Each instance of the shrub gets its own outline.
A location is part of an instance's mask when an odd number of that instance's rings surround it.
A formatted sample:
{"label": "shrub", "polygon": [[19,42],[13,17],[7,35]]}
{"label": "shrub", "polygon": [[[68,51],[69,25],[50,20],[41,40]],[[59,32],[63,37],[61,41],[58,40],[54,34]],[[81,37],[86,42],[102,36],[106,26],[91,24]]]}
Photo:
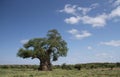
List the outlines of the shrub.
{"label": "shrub", "polygon": [[81,70],[81,65],[79,64],[77,64],[73,67],[76,68],[77,70]]}
{"label": "shrub", "polygon": [[66,65],[65,63],[61,65],[61,67],[62,69],[71,70],[73,69],[73,66],[71,65]]}

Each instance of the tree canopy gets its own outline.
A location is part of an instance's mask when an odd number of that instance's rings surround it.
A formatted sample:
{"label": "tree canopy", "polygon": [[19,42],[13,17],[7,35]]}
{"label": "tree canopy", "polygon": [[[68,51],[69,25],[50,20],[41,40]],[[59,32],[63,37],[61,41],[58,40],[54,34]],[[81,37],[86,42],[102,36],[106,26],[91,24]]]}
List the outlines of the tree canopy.
{"label": "tree canopy", "polygon": [[51,68],[51,60],[53,61],[57,61],[60,56],[64,57],[65,55],[66,57],[68,49],[67,46],[67,42],[66,44],[65,40],[63,40],[60,34],[56,29],[52,29],[54,30],[49,30],[46,37],[42,38],[34,38],[30,40],[22,46],[24,47],[22,48],[20,48],[17,54],[17,56],[24,58],[33,58],[31,59],[38,58],[40,61],[40,65],[39,69],[42,70],[50,70]]}

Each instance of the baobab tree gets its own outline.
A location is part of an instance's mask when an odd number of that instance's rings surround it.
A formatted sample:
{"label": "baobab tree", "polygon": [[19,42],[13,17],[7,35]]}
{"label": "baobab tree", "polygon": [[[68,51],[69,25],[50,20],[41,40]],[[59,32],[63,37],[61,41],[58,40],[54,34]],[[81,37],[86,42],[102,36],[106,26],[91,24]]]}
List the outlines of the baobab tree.
{"label": "baobab tree", "polygon": [[56,29],[52,29],[54,30],[49,30],[46,37],[42,38],[35,38],[30,40],[22,46],[24,47],[22,48],[20,48],[17,54],[17,56],[24,58],[30,58],[34,59],[35,58],[39,59],[40,63],[40,65],[38,69],[38,70],[47,71],[52,70],[52,66],[51,61],[57,61],[60,56],[63,57],[67,55],[68,47],[67,49],[67,44],[62,38],[60,34]]}

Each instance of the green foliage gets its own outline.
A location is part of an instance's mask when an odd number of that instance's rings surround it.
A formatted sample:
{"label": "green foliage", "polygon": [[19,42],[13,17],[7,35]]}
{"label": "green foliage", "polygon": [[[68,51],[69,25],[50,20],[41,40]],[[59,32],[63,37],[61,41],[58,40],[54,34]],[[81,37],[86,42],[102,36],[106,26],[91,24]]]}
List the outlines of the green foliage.
{"label": "green foliage", "polygon": [[25,45],[24,43],[23,48],[20,48],[17,54],[17,56],[24,58],[29,58],[31,57],[32,59],[37,58],[40,60],[40,66],[38,70],[52,70],[51,67],[51,61],[50,63],[51,59],[53,61],[59,60],[58,59],[61,55],[62,57],[67,55],[68,47],[67,49],[67,44],[62,38],[60,34],[57,30],[53,29],[54,30],[49,30],[46,37],[42,38],[36,38],[29,40]]}
{"label": "green foliage", "polygon": [[74,65],[66,65],[64,62],[61,66],[62,69],[71,70],[73,70],[74,69]]}
{"label": "green foliage", "polygon": [[81,70],[81,65],[80,64],[76,64],[75,66],[74,64],[74,68],[77,68],[75,69]]}
{"label": "green foliage", "polygon": [[36,38],[29,40],[25,45],[24,43],[24,47],[19,49],[18,54],[17,52],[17,56],[24,58],[31,58],[29,57],[33,58],[44,59],[50,56],[52,57],[50,58],[54,61],[55,61],[59,58],[58,57],[62,56],[66,56],[67,54],[68,47],[67,49],[67,44],[62,38],[60,34],[57,30],[53,29],[53,30],[48,31],[47,37],[41,38]]}
{"label": "green foliage", "polygon": [[68,70],[75,69],[79,70],[84,69],[91,69],[104,68],[110,68],[112,70],[114,68],[120,68],[119,63],[92,63],[82,64],[68,65],[64,63],[62,65],[58,65],[54,66],[56,69],[60,69],[59,68]]}
{"label": "green foliage", "polygon": [[[119,64],[118,66],[119,63],[94,63],[82,64],[68,65],[64,63],[61,65],[54,65],[53,68],[56,69],[64,69],[69,70],[73,69],[71,70],[76,69],[78,70],[81,69],[79,70],[84,69],[91,69],[104,68],[120,68]],[[40,66],[36,65],[0,65],[0,69],[12,69],[10,68],[14,69],[12,68],[23,69],[27,69],[25,68],[30,69],[36,69]]]}
{"label": "green foliage", "polygon": [[0,65],[0,69],[27,69],[25,68],[30,69],[37,69],[38,67],[38,65]]}
{"label": "green foliage", "polygon": [[24,58],[28,58],[32,56],[33,53],[32,50],[29,50],[21,48],[17,54],[17,56]]}
{"label": "green foliage", "polygon": [[57,60],[59,56],[66,56],[67,55],[68,47],[67,49],[67,44],[62,38],[60,34],[61,33],[56,32],[58,31],[54,29],[49,31],[48,30],[47,39],[47,43],[49,47],[49,49],[53,51],[52,56],[53,54],[53,61],[56,61]]}
{"label": "green foliage", "polygon": [[120,67],[120,63],[118,61],[116,64],[116,67]]}

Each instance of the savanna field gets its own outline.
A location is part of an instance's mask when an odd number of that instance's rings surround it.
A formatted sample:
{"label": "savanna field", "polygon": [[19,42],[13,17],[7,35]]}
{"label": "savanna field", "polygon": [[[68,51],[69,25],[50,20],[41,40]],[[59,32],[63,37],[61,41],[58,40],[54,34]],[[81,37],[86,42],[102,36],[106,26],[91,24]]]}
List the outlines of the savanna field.
{"label": "savanna field", "polygon": [[0,57],[0,77],[120,77],[120,0],[0,0]]}
{"label": "savanna field", "polygon": [[110,66],[108,67],[110,68],[106,67],[101,67],[103,68],[90,66],[87,65],[87,68],[86,66],[82,67],[84,66],[81,67],[80,65],[72,66],[74,65],[66,65],[64,64],[60,66],[54,66],[52,71],[38,71],[37,68],[39,66],[20,65],[22,66],[18,65],[13,66],[15,65],[8,66],[10,65],[5,65],[0,67],[0,77],[120,77],[120,68],[118,67],[112,66],[114,67]]}

